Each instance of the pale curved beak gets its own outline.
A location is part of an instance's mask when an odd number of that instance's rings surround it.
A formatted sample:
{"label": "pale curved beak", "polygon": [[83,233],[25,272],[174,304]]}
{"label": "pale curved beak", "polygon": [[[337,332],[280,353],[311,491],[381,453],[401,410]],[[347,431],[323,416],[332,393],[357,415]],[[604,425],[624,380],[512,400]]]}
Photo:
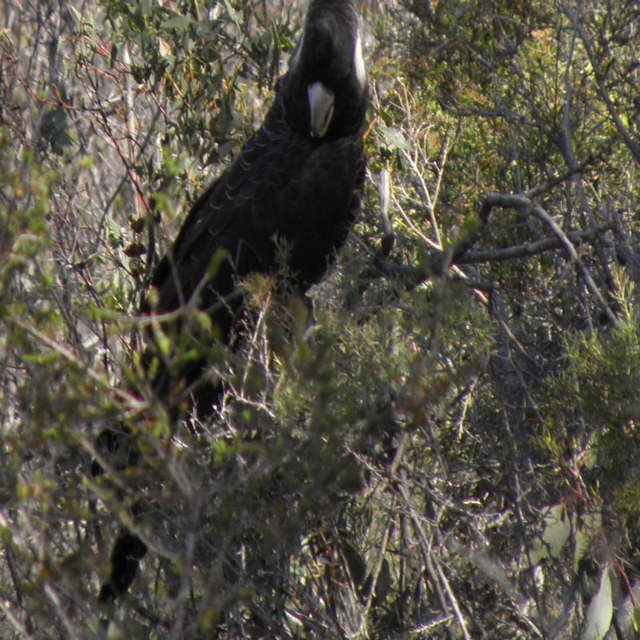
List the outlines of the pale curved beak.
{"label": "pale curved beak", "polygon": [[329,127],[334,111],[334,93],[328,89],[320,82],[315,82],[307,87],[310,112],[310,135],[313,137],[323,137],[326,133]]}

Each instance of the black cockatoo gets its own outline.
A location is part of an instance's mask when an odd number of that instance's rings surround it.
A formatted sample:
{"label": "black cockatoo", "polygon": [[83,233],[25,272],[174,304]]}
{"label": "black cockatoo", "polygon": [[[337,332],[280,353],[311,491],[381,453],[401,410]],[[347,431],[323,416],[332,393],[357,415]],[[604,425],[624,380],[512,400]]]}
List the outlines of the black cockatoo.
{"label": "black cockatoo", "polygon": [[[173,245],[158,266],[151,281],[157,295],[152,313],[173,312],[189,301],[210,313],[222,340],[227,343],[244,300],[236,284],[246,276],[255,272],[272,274],[286,267],[288,282],[301,292],[320,280],[347,236],[359,207],[364,174],[363,133],[367,103],[367,84],[359,17],[351,0],[312,0],[308,11],[304,32],[293,53],[287,73],[278,82],[276,96],[262,126],[247,143],[238,157],[197,201],[186,218]],[[206,416],[215,400],[215,391],[199,379],[207,362],[194,362],[184,371],[161,370],[154,381],[158,397],[169,398],[175,390],[176,378],[194,396],[199,414]],[[285,246],[286,265],[278,257],[277,246]]]}
{"label": "black cockatoo", "polygon": [[[302,292],[322,278],[352,226],[359,207],[365,170],[363,139],[368,95],[360,19],[352,0],[310,0],[303,34],[294,50],[286,74],[277,82],[275,99],[261,127],[255,132],[234,161],[194,204],[171,247],[155,269],[151,284],[154,292],[142,311],[146,314],[167,314],[190,304],[210,314],[219,339],[228,344],[244,305],[240,281],[251,273],[287,274],[287,284]],[[212,413],[220,388],[203,380],[206,358],[179,368],[163,362],[154,374],[153,388],[158,398],[164,401],[179,387],[182,398],[190,397],[201,417]],[[113,548],[111,579],[103,586],[99,599],[106,602],[125,592],[133,579],[140,558],[146,553],[146,546],[137,536],[125,531]],[[101,433],[97,448],[106,454],[120,447],[126,428]],[[189,330],[178,321],[171,329]],[[148,352],[154,354],[153,337]]]}

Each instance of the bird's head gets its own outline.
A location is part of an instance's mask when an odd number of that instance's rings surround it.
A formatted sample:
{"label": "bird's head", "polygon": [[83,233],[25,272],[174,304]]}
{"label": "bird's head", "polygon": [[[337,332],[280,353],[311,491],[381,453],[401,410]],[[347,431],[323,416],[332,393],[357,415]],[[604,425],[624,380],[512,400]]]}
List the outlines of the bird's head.
{"label": "bird's head", "polygon": [[367,103],[367,76],[362,49],[362,35],[359,16],[351,0],[312,0],[308,10],[304,31],[293,53],[284,85],[284,99],[289,122],[304,133],[316,138],[335,137],[355,132],[362,127]]}

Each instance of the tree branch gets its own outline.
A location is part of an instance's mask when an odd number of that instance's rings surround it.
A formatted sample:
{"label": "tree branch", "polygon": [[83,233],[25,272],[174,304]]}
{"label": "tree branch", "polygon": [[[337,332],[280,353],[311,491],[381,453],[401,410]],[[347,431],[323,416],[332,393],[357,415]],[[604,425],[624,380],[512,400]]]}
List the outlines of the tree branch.
{"label": "tree branch", "polygon": [[[370,266],[360,273],[361,289],[365,289],[369,282],[381,277],[403,282],[407,289],[412,289],[437,274],[441,274],[453,265],[489,263],[529,257],[560,249],[564,250],[572,261],[576,263],[587,286],[602,307],[612,325],[617,325],[617,319],[575,249],[575,245],[595,240],[598,236],[612,228],[611,223],[601,224],[589,229],[565,232],[542,207],[523,195],[489,193],[483,199],[479,214],[481,225],[447,250],[432,250],[426,265],[418,267],[399,263],[381,252],[376,253]],[[497,249],[485,250],[476,250],[472,248],[478,240],[489,221],[491,210],[496,207],[515,209],[536,217],[544,222],[553,232],[555,236],[532,242]]]}
{"label": "tree branch", "polygon": [[578,267],[587,287],[598,301],[613,326],[617,326],[618,322],[616,316],[610,308],[585,265],[579,257],[573,244],[567,235],[549,214],[540,206],[525,196],[509,194],[489,193],[484,198],[481,210],[487,216],[493,207],[497,207],[517,209],[525,213],[533,215],[545,223],[553,232],[571,259]]}
{"label": "tree branch", "polygon": [[[559,238],[549,237],[538,241],[491,250],[469,250],[456,259],[456,264],[469,264],[502,261],[538,255],[549,251],[563,248],[564,244]],[[587,230],[566,232],[566,236],[571,243],[578,245],[586,241],[591,241],[600,234],[612,228],[611,224],[603,224]]]}
{"label": "tree branch", "polygon": [[576,20],[576,29],[586,51],[598,88],[599,93],[619,134],[637,162],[640,162],[640,144],[630,136],[631,135],[623,123],[610,96],[593,48],[590,36],[580,22]]}

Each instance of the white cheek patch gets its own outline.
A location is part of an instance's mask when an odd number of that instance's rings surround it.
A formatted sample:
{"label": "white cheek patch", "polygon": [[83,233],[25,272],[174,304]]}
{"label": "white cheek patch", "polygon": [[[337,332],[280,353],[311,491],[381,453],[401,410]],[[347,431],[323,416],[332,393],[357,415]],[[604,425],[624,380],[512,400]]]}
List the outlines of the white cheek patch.
{"label": "white cheek patch", "polygon": [[355,44],[353,56],[353,61],[356,78],[361,88],[364,88],[366,84],[366,69],[362,49],[361,35],[359,29]]}

